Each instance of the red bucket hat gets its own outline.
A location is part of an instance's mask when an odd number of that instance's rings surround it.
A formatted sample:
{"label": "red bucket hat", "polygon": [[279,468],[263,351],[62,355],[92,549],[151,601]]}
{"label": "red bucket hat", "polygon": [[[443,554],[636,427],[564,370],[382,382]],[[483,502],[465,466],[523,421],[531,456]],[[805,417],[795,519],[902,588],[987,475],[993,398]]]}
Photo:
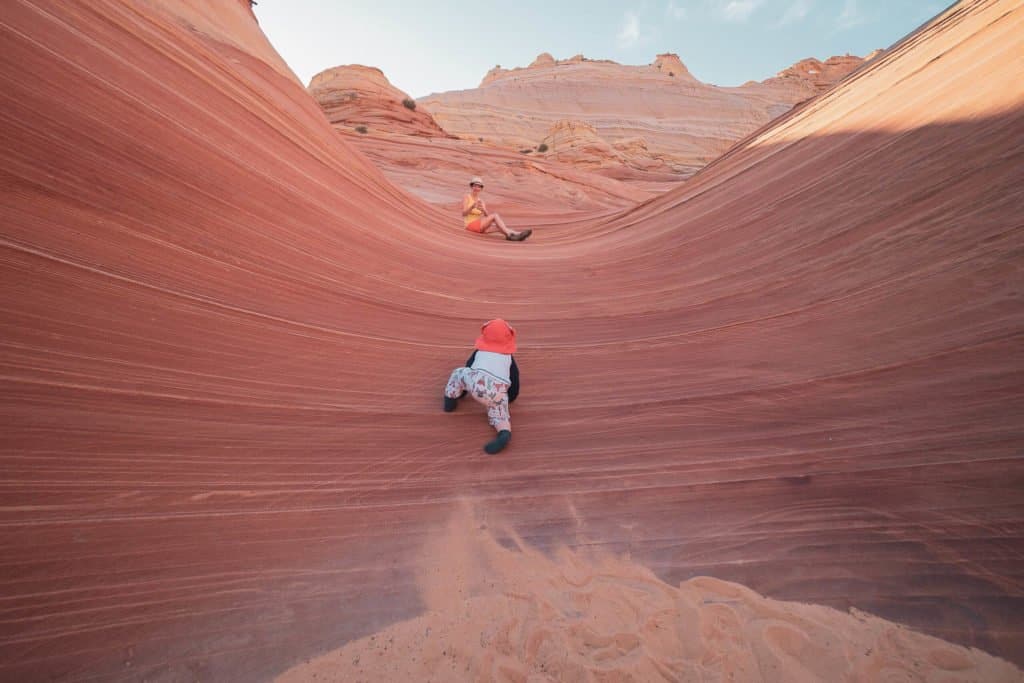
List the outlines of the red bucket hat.
{"label": "red bucket hat", "polygon": [[482,334],[475,340],[475,348],[479,350],[507,354],[511,354],[516,351],[515,330],[504,320],[499,318],[487,322],[481,327]]}

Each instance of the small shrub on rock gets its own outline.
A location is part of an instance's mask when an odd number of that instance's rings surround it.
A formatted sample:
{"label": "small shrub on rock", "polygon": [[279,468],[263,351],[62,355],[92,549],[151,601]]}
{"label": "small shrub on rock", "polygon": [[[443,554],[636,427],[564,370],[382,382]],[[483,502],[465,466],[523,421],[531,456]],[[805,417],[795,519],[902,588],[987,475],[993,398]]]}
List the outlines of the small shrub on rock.
{"label": "small shrub on rock", "polygon": [[355,126],[355,131],[361,134],[366,134],[368,133],[368,129],[365,125]]}
{"label": "small shrub on rock", "polygon": [[538,146],[537,150],[538,152],[543,153],[547,151],[548,149],[548,145],[547,147],[546,143],[542,143]]}
{"label": "small shrub on rock", "polygon": [[416,103],[413,99],[409,98],[405,98],[402,102],[403,106],[410,110],[416,110]]}

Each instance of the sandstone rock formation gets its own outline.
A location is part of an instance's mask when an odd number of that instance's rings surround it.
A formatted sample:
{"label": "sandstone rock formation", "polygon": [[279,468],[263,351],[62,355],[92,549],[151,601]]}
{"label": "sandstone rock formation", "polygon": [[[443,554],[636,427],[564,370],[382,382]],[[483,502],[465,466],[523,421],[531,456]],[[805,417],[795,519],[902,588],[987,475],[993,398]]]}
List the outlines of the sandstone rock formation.
{"label": "sandstone rock formation", "polygon": [[533,62],[526,68],[519,67],[511,69],[505,69],[498,65],[491,69],[483,78],[480,84],[480,88],[492,82],[511,76],[517,76],[522,74],[528,69],[534,69],[576,64],[589,63],[616,64],[612,61],[589,59],[580,54],[564,60],[556,60],[550,53],[544,52],[537,56]]}
{"label": "sandstone rock formation", "polygon": [[577,165],[596,167],[613,163],[621,163],[622,159],[612,145],[602,138],[593,126],[585,122],[567,119],[556,122],[542,141],[543,153],[555,156],[562,152],[561,156]]}
{"label": "sandstone rock formation", "polygon": [[[482,176],[486,183],[485,197],[491,210],[526,227],[557,225],[576,218],[579,214],[592,215],[594,211],[620,210],[652,197],[660,187],[646,189],[592,172],[585,167],[561,162],[541,153],[526,154],[475,141],[414,137],[381,137],[355,134],[346,128],[338,128],[348,141],[375,163],[392,182],[443,209],[453,226],[461,225],[460,203],[470,177]],[[558,201],[559,211],[555,215],[544,203]]]}
{"label": "sandstone rock formation", "polygon": [[[587,667],[616,656],[707,668],[766,656],[788,682],[845,654],[883,664],[878,680],[913,680],[922,666],[951,681],[978,661],[962,649],[909,636],[908,628],[1024,664],[1024,314],[1020,262],[1024,247],[1024,102],[1018,71],[1024,11],[1019,0],[962,1],[825,94],[755,132],[682,185],[647,202],[564,217],[564,196],[538,191],[531,202],[553,222],[521,245],[467,234],[442,210],[391,182],[336,130],[259,31],[247,1],[51,2],[6,2],[0,26],[4,142],[0,147],[0,549],[0,679],[12,681],[265,681],[306,660],[423,617],[464,625],[483,589],[528,627],[557,615],[567,630],[521,642],[510,618],[481,636],[503,638],[524,668],[560,643],[581,644]],[[480,451],[490,432],[480,408],[464,402],[453,415],[441,412],[440,389],[449,371],[464,360],[482,321],[495,315],[516,323],[524,390],[513,408],[514,442],[496,459]],[[594,583],[585,564],[568,560],[544,583],[517,583],[495,574],[446,571],[489,559],[445,538],[447,525],[463,504],[502,549],[527,548],[546,558],[599,551],[649,570],[646,581]],[[814,634],[848,633],[826,607],[900,622],[871,654]],[[818,631],[732,583],[774,600],[817,604]],[[588,602],[588,584],[619,600]],[[443,597],[461,611],[428,612]],[[647,629],[625,632],[602,626],[616,622]],[[676,646],[659,632],[695,637]],[[658,622],[677,613],[693,626]],[[587,632],[583,614],[603,625]]]}
{"label": "sandstone rock formation", "polygon": [[[771,79],[734,88],[724,88],[705,84],[694,78],[676,54],[661,54],[647,66],[625,66],[606,60],[591,60],[579,55],[567,60],[556,60],[544,52],[527,68],[490,70],[477,89],[435,94],[421,100],[444,129],[465,139],[483,138],[511,148],[535,148],[565,120],[588,124],[593,131],[576,127],[590,138],[586,152],[561,155],[566,162],[576,157],[585,168],[601,167],[603,173],[626,178],[680,178],[689,176],[739,139],[794,105],[826,89],[858,66],[863,61],[856,57],[835,57],[825,61],[804,60]],[[642,138],[647,152],[618,156],[611,151],[619,141]],[[598,163],[602,150],[609,150]]]}
{"label": "sandstone rock formation", "polygon": [[[761,82],[770,85],[789,85],[796,89],[802,89],[809,98],[824,91],[872,58],[881,52],[876,51],[864,58],[849,55],[831,57],[823,62],[814,58],[805,59],[780,72],[774,77]],[[745,85],[755,85],[751,82]]]}
{"label": "sandstone rock formation", "polygon": [[[439,144],[412,152],[378,139],[382,135],[410,135],[429,138],[450,137],[421,106],[414,115],[400,104],[411,101],[406,94],[394,88],[379,69],[355,65],[330,68],[313,78],[308,89],[340,132],[366,134],[366,139],[352,139],[388,176],[433,202],[453,193],[467,175],[507,176],[508,166],[535,170],[537,163],[559,166],[547,170],[573,185],[571,207],[582,210],[619,205],[614,197],[643,198],[651,191],[661,191],[713,158],[714,154],[757,127],[765,118],[785,111],[791,103],[814,96],[857,67],[863,61],[856,57],[836,57],[826,61],[804,60],[763,83],[746,83],[743,97],[725,97],[747,122],[722,133],[731,122],[719,118],[723,113],[719,89],[699,83],[675,54],[660,54],[649,67],[624,67],[608,60],[592,60],[579,55],[559,61],[543,52],[526,68],[507,70],[497,66],[484,77],[481,88],[528,79],[553,71],[568,79],[577,78],[577,66],[595,70],[602,77],[631,78],[638,73],[654,78],[652,89],[665,88],[663,76],[672,79],[672,83],[686,84],[687,91],[669,90],[670,98],[657,100],[658,106],[675,107],[683,101],[688,108],[685,122],[651,109],[651,93],[622,92],[622,101],[598,105],[595,111],[579,111],[576,118],[557,119],[533,142],[515,133],[543,120],[532,121],[519,110],[508,122],[502,119],[501,109],[487,108],[495,129],[461,132],[465,145]],[[614,127],[599,128],[588,120],[609,113],[604,110],[615,111]],[[690,159],[691,164],[681,164],[679,155],[664,148],[668,144],[689,154],[703,148],[706,152]],[[520,173],[515,186],[529,196],[540,187],[529,186],[529,174]],[[480,152],[469,165],[443,155],[460,158],[462,149]],[[533,156],[539,163],[502,155],[495,147]],[[585,72],[579,85],[586,90],[600,87]],[[408,174],[410,168],[425,170],[451,169],[451,173]],[[634,190],[613,186],[616,181],[632,182]],[[700,100],[694,93],[716,93],[710,100]],[[519,214],[524,204],[502,205]],[[642,134],[631,135],[625,125],[634,125]],[[547,98],[546,103],[557,109],[560,100]],[[709,132],[708,125],[718,126],[718,132]],[[761,112],[750,119],[751,108]]]}
{"label": "sandstone rock formation", "polygon": [[595,127],[582,121],[566,119],[556,122],[538,146],[537,153],[547,158],[570,164],[577,167],[602,171],[610,175],[630,176],[629,170],[660,172],[667,178],[671,172],[671,161],[650,151],[644,137],[622,138],[610,143],[599,135]]}
{"label": "sandstone rock formation", "polygon": [[428,137],[449,137],[429,113],[422,108],[406,93],[393,86],[379,68],[359,65],[350,65],[331,68],[317,74],[311,80],[308,90],[321,107],[333,125],[354,130],[358,128],[361,134],[398,134]]}
{"label": "sandstone rock formation", "polygon": [[679,57],[679,56],[673,53],[658,54],[652,65],[662,73],[672,77],[679,78],[688,81],[696,81]]}
{"label": "sandstone rock formation", "polygon": [[459,139],[444,132],[422,108],[411,109],[403,103],[410,100],[405,93],[393,87],[379,69],[357,66],[340,66],[325,71],[313,78],[308,89],[337,131],[370,158],[393,182],[450,212],[454,224],[460,223],[458,206],[470,176],[487,177],[489,206],[503,215],[529,221],[531,226],[544,225],[543,212],[535,208],[535,196],[545,195],[562,200],[562,221],[575,212],[622,208],[653,196],[648,189],[627,185],[604,175],[589,173],[585,163],[576,163],[580,157],[563,144],[564,153],[546,155],[534,149],[510,150],[479,139]]}

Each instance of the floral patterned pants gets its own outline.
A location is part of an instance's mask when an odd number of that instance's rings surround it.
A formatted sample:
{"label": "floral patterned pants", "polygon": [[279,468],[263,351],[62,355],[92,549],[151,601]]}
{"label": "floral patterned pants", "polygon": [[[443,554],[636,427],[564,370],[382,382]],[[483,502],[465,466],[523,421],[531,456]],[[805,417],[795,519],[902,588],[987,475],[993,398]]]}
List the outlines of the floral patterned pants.
{"label": "floral patterned pants", "polygon": [[486,406],[490,425],[499,431],[503,429],[511,429],[509,406],[507,395],[509,384],[503,382],[487,372],[466,367],[459,367],[452,372],[445,389],[445,396],[452,398],[457,398],[462,395],[463,391],[467,391],[479,402]]}

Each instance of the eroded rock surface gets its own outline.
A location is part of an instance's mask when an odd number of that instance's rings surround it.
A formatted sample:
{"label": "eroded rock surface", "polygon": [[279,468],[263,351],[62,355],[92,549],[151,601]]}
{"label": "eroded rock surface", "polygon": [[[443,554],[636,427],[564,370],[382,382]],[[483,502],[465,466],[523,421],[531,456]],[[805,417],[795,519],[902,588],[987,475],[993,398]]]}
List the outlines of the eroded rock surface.
{"label": "eroded rock surface", "polygon": [[[467,139],[484,138],[510,148],[537,148],[563,120],[589,125],[595,131],[588,141],[560,152],[560,158],[592,169],[596,162],[607,174],[640,179],[689,176],[744,136],[797,103],[824,91],[863,63],[859,57],[834,57],[825,61],[805,60],[761,83],[753,82],[732,89],[706,84],[694,78],[677,54],[661,54],[648,66],[626,66],[607,60],[590,60],[581,55],[558,61],[545,52],[526,68],[504,69],[497,67],[488,72],[478,88],[430,95],[421,101],[447,131]],[[644,148],[616,154],[615,146],[624,140],[644,139]]]}
{"label": "eroded rock surface", "polygon": [[336,126],[359,130],[361,134],[386,132],[425,137],[449,137],[430,114],[422,109],[408,94],[394,87],[379,68],[359,65],[350,65],[326,70],[312,77],[308,90],[324,110],[330,122]]}
{"label": "eroded rock surface", "polygon": [[[673,590],[758,605],[736,582],[767,598],[863,612],[1022,664],[1024,597],[1024,324],[1020,256],[1024,251],[1024,104],[1019,69],[1024,12],[1015,0],[959,3],[829,92],[754,133],[677,189],[642,203],[564,216],[561,191],[536,192],[532,205],[552,221],[521,245],[468,234],[444,211],[394,183],[332,127],[260,32],[248,2],[23,2],[6,3],[0,25],[4,143],[0,148],[0,489],[0,680],[263,681],[320,654],[424,616],[433,594],[420,579],[476,555],[457,544],[422,553],[467,500],[481,525],[506,526],[536,552],[601,550],[644,568]],[[478,406],[441,412],[442,382],[465,358],[482,321],[499,315],[516,324],[523,389],[512,411],[515,439],[497,459],[482,454],[490,431]],[[773,651],[812,668],[845,647],[766,627]],[[972,660],[952,646],[935,645],[926,663],[953,681]],[[702,608],[710,634],[735,643],[727,609]],[[576,630],[596,648],[617,656],[637,642]],[[896,677],[914,679],[915,660],[901,659]]]}

